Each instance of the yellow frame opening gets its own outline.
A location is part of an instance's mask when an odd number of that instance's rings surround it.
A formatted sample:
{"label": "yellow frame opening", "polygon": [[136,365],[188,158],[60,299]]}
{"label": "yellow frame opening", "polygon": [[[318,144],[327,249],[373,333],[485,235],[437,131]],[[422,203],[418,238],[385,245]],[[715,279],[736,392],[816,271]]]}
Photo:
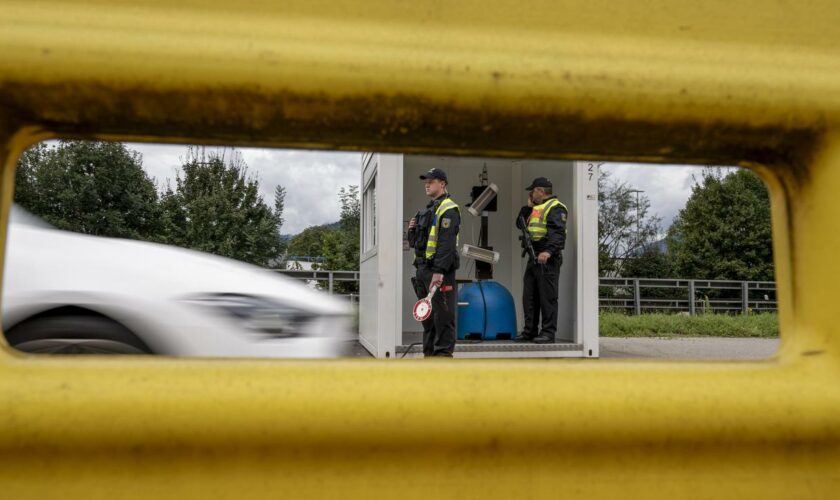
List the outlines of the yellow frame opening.
{"label": "yellow frame opening", "polygon": [[32,357],[5,348],[0,354],[0,478],[7,497],[135,497],[139,498],[270,497],[519,497],[523,496],[774,497],[830,496],[840,485],[840,335],[833,297],[840,273],[840,134],[840,9],[830,0],[771,5],[759,0],[622,3],[587,0],[458,2],[304,1],[139,0],[125,4],[101,0],[40,2],[1,0],[0,9],[0,143],[3,168],[0,218],[5,226],[12,198],[15,159],[29,144],[52,137],[146,141],[227,143],[283,147],[744,165],[759,171],[771,192],[782,345],[775,358],[759,363],[585,362],[459,362],[293,361]]}

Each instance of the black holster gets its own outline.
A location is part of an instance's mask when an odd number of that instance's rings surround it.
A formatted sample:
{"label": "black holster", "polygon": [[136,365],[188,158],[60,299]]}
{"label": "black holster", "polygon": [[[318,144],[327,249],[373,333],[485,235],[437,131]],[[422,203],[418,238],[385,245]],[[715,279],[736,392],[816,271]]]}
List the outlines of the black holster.
{"label": "black holster", "polygon": [[416,295],[418,299],[423,299],[429,294],[423,282],[415,277],[412,277],[411,280],[412,286]]}

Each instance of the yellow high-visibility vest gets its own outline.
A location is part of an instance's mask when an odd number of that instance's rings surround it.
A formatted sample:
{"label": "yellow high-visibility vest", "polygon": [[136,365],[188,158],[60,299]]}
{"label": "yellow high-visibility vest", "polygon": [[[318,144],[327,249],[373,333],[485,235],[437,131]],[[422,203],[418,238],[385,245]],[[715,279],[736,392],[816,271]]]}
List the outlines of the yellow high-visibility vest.
{"label": "yellow high-visibility vest", "polygon": [[[430,261],[434,257],[437,245],[437,235],[439,235],[442,216],[446,211],[453,208],[459,211],[460,214],[458,205],[450,198],[445,198],[439,205],[435,212],[433,223],[431,227],[425,253],[425,258]],[[459,237],[459,235],[456,240],[456,247]]]}
{"label": "yellow high-visibility vest", "polygon": [[534,206],[528,221],[528,230],[533,241],[539,241],[547,235],[547,217],[552,208],[559,206],[568,211],[565,205],[555,198],[552,198],[539,205]]}

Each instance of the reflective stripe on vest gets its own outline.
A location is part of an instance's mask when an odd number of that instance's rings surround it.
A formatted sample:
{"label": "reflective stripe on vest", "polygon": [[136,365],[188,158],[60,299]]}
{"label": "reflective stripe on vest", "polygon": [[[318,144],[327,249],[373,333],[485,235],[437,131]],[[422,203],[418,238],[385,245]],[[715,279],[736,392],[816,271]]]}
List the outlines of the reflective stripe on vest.
{"label": "reflective stripe on vest", "polygon": [[[443,214],[448,210],[453,208],[459,211],[459,208],[457,204],[449,198],[445,198],[439,205],[435,212],[434,219],[430,231],[425,253],[425,258],[429,260],[433,259],[437,245],[437,236],[440,230],[441,219]],[[456,238],[456,248],[458,244]]]}
{"label": "reflective stripe on vest", "polygon": [[528,230],[533,241],[539,241],[547,235],[547,217],[552,208],[559,206],[568,211],[565,205],[555,198],[552,198],[541,204],[534,207],[528,221]]}

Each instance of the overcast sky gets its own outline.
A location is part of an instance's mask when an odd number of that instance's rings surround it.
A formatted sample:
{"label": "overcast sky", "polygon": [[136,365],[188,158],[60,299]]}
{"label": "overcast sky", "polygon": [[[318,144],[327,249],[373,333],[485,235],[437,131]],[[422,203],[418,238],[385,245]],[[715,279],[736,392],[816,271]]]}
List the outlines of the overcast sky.
{"label": "overcast sky", "polygon": [[[337,221],[340,208],[337,194],[340,188],[360,183],[361,154],[357,153],[246,148],[236,148],[242,155],[251,173],[259,180],[261,192],[265,201],[272,207],[274,189],[278,184],[287,188],[283,234],[296,234],[310,226]],[[621,163],[606,163],[602,170],[644,192],[651,200],[651,212],[662,216],[662,230],[667,229],[679,209],[683,208],[693,185],[692,175],[698,175],[702,167],[690,167],[671,165],[661,166]],[[169,179],[174,186],[174,179],[186,152],[186,146],[176,146],[132,143],[126,146],[143,153],[143,166],[162,188]]]}
{"label": "overcast sky", "polygon": [[[338,221],[340,210],[338,194],[340,188],[360,184],[361,153],[356,153],[245,148],[238,148],[248,166],[248,172],[259,180],[260,190],[265,202],[273,208],[274,192],[277,185],[285,186],[287,192],[284,213],[284,224],[281,230],[282,234],[296,234],[311,226]],[[142,153],[144,169],[156,179],[159,187],[165,186],[168,179],[174,188],[175,178],[187,150],[186,146],[177,146],[131,143],[126,146]]]}
{"label": "overcast sky", "polygon": [[691,188],[694,183],[692,176],[699,176],[703,167],[675,165],[653,165],[622,163],[607,163],[602,166],[602,171],[610,174],[611,178],[628,183],[635,189],[645,191],[640,195],[649,197],[651,205],[649,215],[657,215],[662,218],[661,231],[665,232],[680,209],[682,209],[691,193]]}

